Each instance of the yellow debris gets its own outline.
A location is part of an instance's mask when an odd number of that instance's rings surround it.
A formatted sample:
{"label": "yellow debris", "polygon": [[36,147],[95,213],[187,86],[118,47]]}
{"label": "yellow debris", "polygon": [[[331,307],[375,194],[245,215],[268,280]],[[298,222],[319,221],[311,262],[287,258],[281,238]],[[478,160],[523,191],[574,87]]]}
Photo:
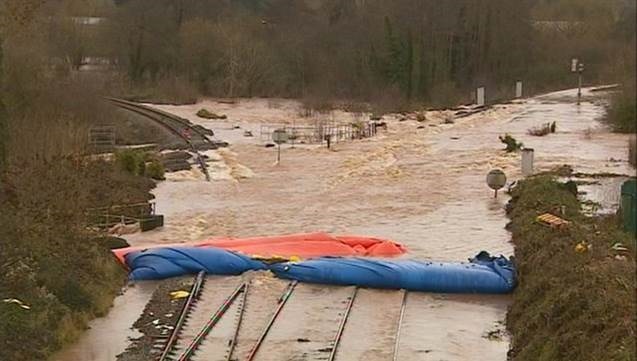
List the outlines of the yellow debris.
{"label": "yellow debris", "polygon": [[547,225],[554,228],[559,228],[568,226],[571,222],[568,221],[549,213],[546,213],[541,215],[536,218],[536,221],[542,224]]}
{"label": "yellow debris", "polygon": [[171,299],[176,300],[174,299],[179,299],[188,297],[190,294],[189,292],[180,290],[181,291],[174,291],[169,294],[171,298]]}
{"label": "yellow debris", "polygon": [[578,253],[584,253],[588,251],[592,248],[592,246],[586,242],[583,241],[583,242],[578,243],[575,247],[575,251]]}
{"label": "yellow debris", "polygon": [[298,262],[302,259],[301,258],[297,256],[289,256],[289,257],[278,255],[272,254],[274,255],[267,256],[253,255],[251,258],[255,260],[261,261],[270,264],[274,263],[291,262]]}

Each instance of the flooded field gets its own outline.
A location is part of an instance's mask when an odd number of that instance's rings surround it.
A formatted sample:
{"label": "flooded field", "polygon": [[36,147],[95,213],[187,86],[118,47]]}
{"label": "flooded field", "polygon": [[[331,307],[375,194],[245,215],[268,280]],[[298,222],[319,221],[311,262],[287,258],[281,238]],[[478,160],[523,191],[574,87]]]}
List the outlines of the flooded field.
{"label": "flooded field", "polygon": [[[257,137],[243,137],[244,128],[254,131],[263,123],[289,123],[299,117],[300,105],[291,101],[241,101],[235,104],[204,103],[212,111],[229,115],[227,120],[211,122],[196,117],[195,112],[203,105],[158,107],[214,129],[217,135],[232,144],[228,150],[214,151],[210,161],[217,173],[213,182],[205,182],[197,170],[171,175],[155,189],[157,212],[166,215],[166,225],[161,229],[128,237],[132,245],[183,242],[221,236],[240,237],[318,231],[359,234],[388,238],[408,246],[410,258],[461,262],[483,250],[508,256],[514,254],[505,225],[507,221],[504,210],[507,198],[503,192],[496,200],[485,182],[485,175],[493,168],[502,168],[511,182],[520,177],[520,155],[503,152],[498,136],[508,133],[535,150],[535,170],[548,170],[557,165],[570,164],[576,172],[631,174],[627,159],[627,136],[609,133],[599,121],[605,110],[588,90],[581,106],[575,104],[575,91],[564,91],[492,108],[447,124],[440,112],[429,112],[426,122],[387,116],[388,130],[373,138],[337,144],[330,150],[323,147],[283,147],[281,164],[275,165],[276,149],[264,147]],[[410,293],[398,350],[399,360],[475,360],[505,360],[509,345],[506,335],[487,337],[502,328],[509,297],[422,294]],[[337,360],[391,360],[401,296],[399,292],[361,290],[344,335]],[[100,350],[100,357],[84,359],[105,360],[124,350],[125,344],[121,340],[143,306],[117,307],[105,319],[94,321],[92,331],[102,335],[82,339],[75,348]],[[277,352],[306,349],[312,345],[289,343],[299,335],[282,326],[267,346],[262,359],[283,360],[276,357]],[[323,319],[318,311],[310,314],[295,309],[292,302],[289,312],[297,316],[282,316],[281,324],[301,322],[304,330],[334,326],[333,311]],[[337,308],[348,290],[336,291],[330,287],[311,286],[298,294],[325,310],[332,295]],[[542,137],[527,135],[528,129],[555,120],[558,132]],[[329,117],[347,122],[362,115],[338,112]],[[127,308],[128,322],[118,322],[117,313]],[[302,359],[312,360],[321,358],[306,350]],[[595,185],[585,187],[588,194],[595,194]],[[78,360],[63,355],[55,361]],[[141,290],[133,288],[122,297]]]}

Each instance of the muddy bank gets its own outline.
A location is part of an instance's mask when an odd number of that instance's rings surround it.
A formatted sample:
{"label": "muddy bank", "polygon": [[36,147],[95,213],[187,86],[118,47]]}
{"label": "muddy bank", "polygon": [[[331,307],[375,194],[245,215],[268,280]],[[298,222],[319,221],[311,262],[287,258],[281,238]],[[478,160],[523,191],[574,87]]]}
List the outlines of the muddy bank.
{"label": "muddy bank", "polygon": [[[547,176],[538,176],[523,181],[513,190],[509,210],[510,223],[508,227],[512,235],[519,272],[519,285],[513,296],[513,301],[507,316],[507,326],[512,336],[512,346],[509,355],[511,360],[634,360],[636,355],[635,346],[635,238],[621,230],[617,217],[613,215],[593,218],[583,215],[579,199],[568,188]],[[536,223],[536,216],[546,212],[558,214],[572,223],[564,229],[555,229]],[[619,242],[626,251],[612,246]]]}
{"label": "muddy bank", "polygon": [[133,325],[133,328],[139,332],[140,336],[131,340],[130,344],[123,353],[117,355],[117,361],[144,361],[151,360],[158,357],[161,352],[162,348],[157,346],[157,341],[159,337],[168,337],[176,324],[181,310],[185,302],[186,298],[171,299],[170,293],[176,291],[190,291],[193,283],[193,277],[183,277],[170,279],[160,282],[140,316]]}

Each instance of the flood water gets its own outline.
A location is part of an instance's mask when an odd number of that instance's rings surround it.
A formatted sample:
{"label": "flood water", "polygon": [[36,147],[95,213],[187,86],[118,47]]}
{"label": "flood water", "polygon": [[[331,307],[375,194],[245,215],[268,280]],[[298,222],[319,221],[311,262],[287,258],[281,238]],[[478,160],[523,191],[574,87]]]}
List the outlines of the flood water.
{"label": "flood water", "polygon": [[[400,121],[388,117],[388,131],[374,138],[335,145],[332,150],[316,147],[283,147],[281,164],[275,166],[276,151],[260,144],[257,133],[254,138],[243,138],[243,129],[231,129],[230,125],[241,123],[254,131],[267,122],[289,123],[300,114],[297,102],[277,100],[275,107],[263,100],[248,100],[231,105],[207,102],[206,107],[215,112],[229,114],[224,133],[235,140],[227,153],[214,161],[225,175],[206,183],[196,171],[183,173],[162,183],[155,189],[157,212],[165,215],[166,225],[162,229],[130,236],[133,245],[192,241],[221,236],[236,237],[318,231],[369,235],[391,239],[407,245],[410,258],[447,261],[464,261],[483,250],[508,256],[514,254],[510,236],[504,228],[507,220],[504,210],[507,198],[503,192],[496,200],[485,182],[486,174],[493,168],[502,168],[510,181],[520,178],[520,155],[504,153],[498,136],[508,133],[535,150],[535,170],[547,170],[557,165],[569,164],[578,172],[606,172],[629,174],[633,172],[627,162],[627,136],[610,133],[599,121],[605,110],[592,92],[585,90],[585,100],[579,107],[575,103],[575,90],[568,90],[495,107],[482,113],[456,120],[454,124],[432,121],[422,124],[414,120]],[[488,338],[485,334],[502,328],[510,298],[506,296],[477,296],[422,294],[410,293],[399,346],[399,360],[506,360],[508,337]],[[379,291],[365,291],[378,293],[378,297],[362,296],[343,337],[342,360],[370,359],[368,351],[394,344],[395,326],[390,321],[379,324],[375,318],[386,308],[388,320],[395,320],[400,307],[399,292],[388,295]],[[121,334],[133,323],[141,309],[117,307],[104,319],[92,323],[96,337],[83,338],[74,348],[99,350],[99,357],[86,359],[104,360],[102,353],[122,351]],[[212,125],[193,115],[201,106],[158,106],[202,125]],[[558,131],[542,138],[526,134],[528,129],[554,120]],[[118,324],[116,315],[125,308],[129,322]],[[283,334],[276,334],[282,348],[287,347]],[[79,358],[60,357],[55,361],[71,361]],[[274,352],[277,344],[270,344],[268,350]],[[326,320],[316,320],[319,328]],[[120,333],[111,331],[119,327]]]}
{"label": "flood water", "polygon": [[139,333],[132,329],[132,324],[142,312],[156,287],[157,282],[151,281],[140,282],[129,288],[120,296],[115,299],[113,307],[106,317],[95,319],[90,323],[90,327],[79,339],[76,343],[51,357],[51,361],[85,361],[112,361],[129,345],[129,338],[139,337]]}

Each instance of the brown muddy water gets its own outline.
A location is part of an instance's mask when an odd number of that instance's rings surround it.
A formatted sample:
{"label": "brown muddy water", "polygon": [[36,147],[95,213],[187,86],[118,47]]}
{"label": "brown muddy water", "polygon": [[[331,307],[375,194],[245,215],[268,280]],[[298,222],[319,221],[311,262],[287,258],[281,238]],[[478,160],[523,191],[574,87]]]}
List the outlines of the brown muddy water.
{"label": "brown muddy water", "polygon": [[[496,199],[485,184],[485,176],[492,168],[502,168],[511,182],[520,177],[520,154],[506,154],[497,136],[508,133],[535,150],[535,170],[547,170],[560,164],[570,164],[576,172],[630,174],[634,172],[627,163],[627,137],[609,132],[598,120],[605,113],[601,102],[586,89],[583,105],[575,105],[575,91],[569,90],[494,107],[484,112],[444,124],[445,112],[428,112],[426,123],[386,116],[388,131],[370,139],[338,144],[331,150],[313,146],[284,147],[281,164],[275,165],[275,150],[263,147],[258,137],[244,138],[242,129],[232,129],[234,124],[258,132],[260,124],[299,122],[300,106],[292,101],[243,100],[231,105],[207,101],[204,105],[212,111],[229,115],[227,122],[212,124],[193,115],[203,105],[158,107],[215,129],[233,144],[230,149],[211,153],[211,161],[218,173],[213,182],[205,182],[196,170],[172,175],[155,189],[157,211],[166,216],[166,225],[161,229],[128,237],[132,245],[191,241],[220,236],[253,236],[315,231],[360,234],[389,238],[407,245],[411,258],[447,261],[463,261],[482,250],[509,256],[513,254],[504,208],[507,198],[504,193]],[[480,296],[409,293],[398,351],[398,360],[505,360],[509,344],[502,325],[510,299],[506,296]],[[343,288],[304,285],[297,297],[281,315],[280,325],[266,342],[258,360],[314,360],[326,356],[308,344],[293,341],[305,334],[323,340],[336,326],[335,317],[348,290]],[[401,297],[398,291],[361,290],[344,333],[336,360],[391,360]],[[141,311],[143,304],[128,305],[117,305],[106,318],[92,322],[91,336],[86,336],[68,350],[94,350],[83,360],[107,360],[123,350],[128,329]],[[557,122],[557,132],[544,137],[527,135],[527,129],[552,121]],[[350,121],[362,115],[339,113],[324,116]],[[247,327],[245,337],[253,339],[258,331]],[[142,292],[142,288],[133,288],[120,298],[131,297],[130,292]],[[61,356],[54,361],[71,361],[79,358]],[[268,307],[248,301],[248,308]],[[257,287],[264,300],[271,294]],[[294,358],[293,351],[302,352],[303,358]],[[239,354],[245,354],[239,341]],[[144,290],[149,298],[153,289]]]}

